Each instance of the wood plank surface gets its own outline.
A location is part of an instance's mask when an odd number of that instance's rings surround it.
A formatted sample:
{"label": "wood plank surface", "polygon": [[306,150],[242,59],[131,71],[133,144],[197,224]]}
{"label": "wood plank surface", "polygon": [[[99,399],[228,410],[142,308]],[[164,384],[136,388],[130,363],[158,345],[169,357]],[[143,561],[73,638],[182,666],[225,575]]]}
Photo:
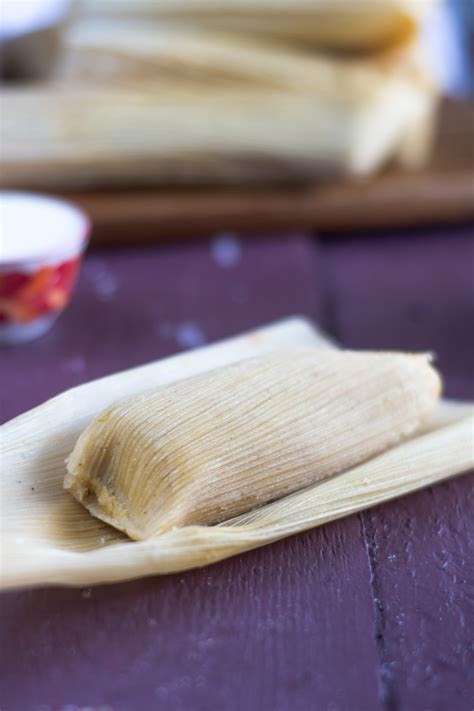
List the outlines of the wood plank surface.
{"label": "wood plank surface", "polygon": [[474,507],[474,475],[468,475],[455,481],[428,489],[405,500],[363,513],[362,518],[371,568],[376,621],[376,635],[380,658],[380,678],[386,709],[444,709],[469,710],[473,700],[472,673],[474,666],[473,628],[474,611],[473,600],[473,568],[472,553],[474,541],[472,518]]}
{"label": "wood plank surface", "polygon": [[[2,632],[0,706],[3,711],[52,711],[89,708],[104,711],[243,711],[452,711],[471,711],[474,686],[472,663],[474,573],[468,547],[472,542],[472,475],[438,487],[201,570],[178,575],[81,590],[51,588],[1,594],[0,612]],[[473,397],[474,339],[468,326],[474,319],[472,272],[474,241],[472,230],[465,229],[379,234],[377,240],[347,234],[336,240],[317,240],[297,233],[275,240],[271,236],[225,237],[186,244],[89,252],[73,302],[48,336],[30,345],[0,351],[0,361],[4,378],[2,418],[8,418],[77,383],[296,312],[312,317],[350,347],[434,348],[446,378],[448,396]]]}
{"label": "wood plank surface", "polygon": [[[469,711],[474,697],[474,568],[472,555],[474,540],[474,478],[472,474],[360,514],[370,567],[374,606],[376,638],[380,662],[379,679],[384,708],[388,711],[418,709]],[[358,240],[327,245],[325,264],[329,289],[327,295],[335,330],[340,340],[348,347],[396,348],[432,350],[444,375],[447,396],[474,399],[474,342],[468,324],[474,322],[474,230],[466,228],[449,235],[440,230],[427,234],[405,233],[403,243],[398,235],[384,236],[381,242]]]}
{"label": "wood plank surface", "polygon": [[[307,711],[308,704],[325,709],[361,708],[378,711],[376,646],[371,632],[373,611],[368,561],[358,520],[353,518],[197,572],[87,590],[35,590],[1,595],[3,711],[23,711],[35,708],[49,709],[93,707],[116,711],[193,710]],[[299,312],[320,320],[321,279],[318,253],[309,237],[295,234],[276,242],[270,236],[235,242],[209,241],[177,247],[91,252],[84,267],[76,297],[50,335],[31,345],[0,352],[5,381],[4,417],[9,417],[76,383],[252,327],[285,314]]]}
{"label": "wood plank surface", "polygon": [[122,243],[172,240],[176,238],[203,235],[220,230],[238,230],[247,231],[313,228],[335,232],[347,229],[395,227],[441,222],[452,223],[474,218],[474,104],[446,102],[442,108],[432,157],[426,168],[410,171],[394,167],[375,177],[349,181],[287,186],[267,189],[263,186],[248,188],[169,189],[111,190],[65,194],[90,213],[94,224],[93,240],[98,243]]}

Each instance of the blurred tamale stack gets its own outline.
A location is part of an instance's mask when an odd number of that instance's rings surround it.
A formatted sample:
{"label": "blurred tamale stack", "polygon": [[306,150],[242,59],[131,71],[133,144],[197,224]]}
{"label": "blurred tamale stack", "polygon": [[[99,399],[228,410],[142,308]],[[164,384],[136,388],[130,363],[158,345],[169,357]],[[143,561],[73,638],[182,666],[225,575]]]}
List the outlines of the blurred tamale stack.
{"label": "blurred tamale stack", "polygon": [[418,165],[427,154],[438,92],[424,64],[418,37],[419,27],[433,5],[432,0],[296,0],[292,3],[270,0],[82,0],[66,32],[63,51],[53,75],[47,83],[4,89],[2,126],[3,168],[1,183],[10,187],[76,187],[232,183],[285,183],[327,177],[370,174],[391,160]]}

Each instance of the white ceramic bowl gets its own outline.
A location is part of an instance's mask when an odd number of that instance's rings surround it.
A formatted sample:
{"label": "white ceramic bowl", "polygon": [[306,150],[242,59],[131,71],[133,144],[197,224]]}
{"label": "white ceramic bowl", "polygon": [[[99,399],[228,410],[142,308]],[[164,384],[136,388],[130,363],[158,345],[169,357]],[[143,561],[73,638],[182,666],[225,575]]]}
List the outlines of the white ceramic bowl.
{"label": "white ceramic bowl", "polygon": [[0,344],[10,344],[30,340],[44,334],[69,302],[89,235],[90,225],[88,217],[77,208],[63,200],[35,194],[5,191],[0,193]]}
{"label": "white ceramic bowl", "polygon": [[0,55],[1,63],[0,72],[3,79],[27,80],[42,79],[49,74],[57,58],[60,49],[62,28],[70,13],[71,4],[70,0],[0,0]]}

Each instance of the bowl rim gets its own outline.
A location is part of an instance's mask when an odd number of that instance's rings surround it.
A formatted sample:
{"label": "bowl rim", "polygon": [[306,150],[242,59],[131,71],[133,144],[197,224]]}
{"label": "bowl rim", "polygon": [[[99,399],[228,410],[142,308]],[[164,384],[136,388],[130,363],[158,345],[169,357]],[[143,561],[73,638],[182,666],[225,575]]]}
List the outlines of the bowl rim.
{"label": "bowl rim", "polygon": [[64,23],[70,12],[73,4],[71,0],[49,0],[49,4],[45,4],[42,10],[37,9],[35,14],[28,16],[26,22],[23,20],[18,23],[7,23],[0,31],[0,45],[5,45],[30,36],[53,29],[58,28]]}
{"label": "bowl rim", "polygon": [[0,205],[1,199],[5,196],[17,196],[23,198],[45,201],[62,208],[66,207],[69,211],[74,213],[79,218],[78,225],[77,244],[75,248],[63,249],[57,248],[41,253],[34,254],[30,257],[26,256],[14,259],[4,259],[0,252],[0,273],[5,273],[19,269],[20,271],[33,265],[39,265],[49,262],[61,263],[61,259],[64,254],[65,258],[63,261],[80,257],[86,249],[89,240],[92,223],[88,214],[72,202],[58,196],[30,191],[10,190],[0,190]]}

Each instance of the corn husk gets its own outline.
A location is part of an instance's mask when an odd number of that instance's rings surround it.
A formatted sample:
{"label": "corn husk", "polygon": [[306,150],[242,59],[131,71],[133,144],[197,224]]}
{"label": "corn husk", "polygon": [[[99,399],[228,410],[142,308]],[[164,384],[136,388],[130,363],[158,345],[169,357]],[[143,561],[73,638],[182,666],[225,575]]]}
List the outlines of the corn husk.
{"label": "corn husk", "polygon": [[[178,82],[170,76],[155,79],[135,77],[100,84],[100,74],[94,82],[83,80],[53,83],[42,87],[7,89],[3,94],[1,132],[3,170],[0,177],[0,185],[11,187],[79,187],[142,184],[281,182],[300,181],[323,176],[369,174],[399,152],[406,154],[407,140],[429,123],[436,101],[435,92],[414,57],[386,63],[379,60],[351,62],[330,58],[294,59],[285,71],[270,62],[240,64],[238,42],[216,73],[217,62],[211,62],[212,51],[200,62],[183,55],[180,60],[201,79],[191,79],[186,68]],[[171,53],[156,59],[164,74],[178,70]],[[301,79],[307,61],[315,67],[303,84]],[[215,78],[218,73],[236,76],[230,81]]]}
{"label": "corn husk", "polygon": [[[108,86],[112,83],[129,87],[144,81],[198,82],[207,86],[274,89],[293,95],[305,95],[319,102],[347,101],[347,109],[351,107],[351,99],[358,96],[370,104],[382,82],[395,76],[417,86],[424,97],[424,107],[413,120],[403,107],[401,112],[404,122],[401,136],[380,160],[395,156],[399,164],[411,168],[423,165],[429,153],[433,140],[436,103],[434,81],[420,45],[415,42],[402,49],[364,57],[339,58],[295,46],[285,46],[270,40],[259,40],[248,35],[210,32],[192,27],[171,27],[153,23],[127,22],[110,19],[105,22],[95,20],[75,23],[65,39],[65,51],[56,76],[64,81],[86,80]],[[393,113],[385,118],[393,122]]]}
{"label": "corn husk", "polygon": [[[229,17],[218,31],[189,17],[189,22],[171,25],[120,18],[120,5],[110,4],[111,19],[102,22],[85,10],[83,19],[72,23],[64,39],[65,49],[54,80],[46,85],[4,90],[0,136],[3,166],[0,182],[4,187],[65,189],[138,185],[284,183],[339,176],[370,174],[394,157],[403,164],[420,165],[429,153],[437,93],[416,42],[396,50],[362,56],[335,56],[255,36],[248,33],[232,33]],[[166,13],[172,9],[187,17],[189,8],[163,4],[160,9]],[[278,14],[283,8],[277,4],[268,8]]]}
{"label": "corn husk", "polygon": [[213,525],[352,467],[413,434],[435,409],[441,382],[425,355],[307,350],[293,350],[252,359],[180,381],[116,403],[98,416],[81,436],[68,461],[68,471],[64,485],[91,513],[140,541],[178,526]]}
{"label": "corn husk", "polygon": [[350,99],[354,95],[369,99],[382,78],[395,74],[426,86],[432,86],[433,82],[426,70],[427,63],[418,44],[413,42],[407,47],[374,55],[348,58],[286,46],[270,41],[258,41],[247,35],[234,35],[224,31],[219,33],[190,28],[181,28],[137,22],[129,23],[119,20],[100,21],[94,20],[73,23],[64,39],[64,51],[62,61],[57,70],[57,77],[72,80],[83,78],[96,82],[124,81],[128,86],[132,80],[172,78],[175,82],[190,79],[197,81],[225,85],[231,82],[284,89],[293,93],[312,92],[316,97]]}
{"label": "corn husk", "polygon": [[132,4],[126,0],[83,0],[81,14],[87,17],[122,17],[131,20],[138,18],[216,30],[225,30],[244,34],[319,47],[326,49],[350,51],[373,51],[406,42],[416,34],[420,24],[436,3],[431,0],[416,2],[412,0],[320,0],[295,0],[291,2],[279,0],[169,0],[135,0]]}
{"label": "corn husk", "polygon": [[[46,85],[5,91],[2,101],[1,141],[3,166],[0,187],[35,189],[70,189],[188,184],[288,184],[338,176],[368,175],[395,158],[402,166],[417,167],[425,162],[431,146],[437,97],[415,38],[409,41],[432,2],[411,3],[407,0],[355,0],[350,4],[325,0],[287,4],[274,0],[258,3],[234,0],[225,3],[181,1],[177,2],[140,0],[131,4],[115,0],[92,0],[82,5],[64,37],[64,50],[53,81]],[[326,52],[327,47],[348,50],[350,54]]]}
{"label": "corn husk", "polygon": [[308,322],[295,319],[225,342],[127,371],[74,388],[11,421],[1,428],[2,454],[1,524],[2,532],[1,583],[3,587],[46,584],[87,585],[121,580],[158,573],[174,572],[204,565],[371,506],[466,471],[474,466],[472,442],[474,418],[472,405],[443,404],[434,418],[425,425],[426,432],[345,473],[261,508],[236,520],[213,527],[191,526],[176,530],[146,541],[132,542],[124,534],[93,517],[62,488],[65,462],[80,434],[96,415],[121,397],[131,395],[249,357],[289,347],[331,347]]}

